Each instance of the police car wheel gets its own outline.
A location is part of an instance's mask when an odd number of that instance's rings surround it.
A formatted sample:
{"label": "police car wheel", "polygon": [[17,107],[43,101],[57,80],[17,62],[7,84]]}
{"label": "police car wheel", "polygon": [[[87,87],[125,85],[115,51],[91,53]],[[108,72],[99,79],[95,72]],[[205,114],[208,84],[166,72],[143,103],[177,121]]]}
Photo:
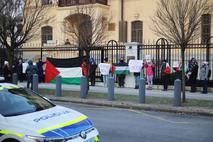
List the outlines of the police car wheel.
{"label": "police car wheel", "polygon": [[7,139],[1,142],[20,142],[14,139]]}

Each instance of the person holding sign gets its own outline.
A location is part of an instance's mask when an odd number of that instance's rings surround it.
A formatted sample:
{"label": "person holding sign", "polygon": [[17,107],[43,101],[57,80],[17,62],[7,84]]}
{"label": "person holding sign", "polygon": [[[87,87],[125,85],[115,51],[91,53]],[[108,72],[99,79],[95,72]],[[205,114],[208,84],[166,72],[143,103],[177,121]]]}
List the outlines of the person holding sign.
{"label": "person holding sign", "polygon": [[117,74],[118,83],[119,87],[122,87],[123,89],[125,82],[124,82],[126,74],[129,74],[128,66],[126,62],[124,62],[124,58],[122,57],[121,56],[120,61],[116,66],[115,71],[116,76]]}
{"label": "person holding sign", "polygon": [[103,76],[103,80],[105,88],[107,85],[107,78],[108,78],[110,73],[111,65],[108,61],[108,60],[107,56],[104,60],[104,63],[100,63],[99,65],[100,71]]}
{"label": "person holding sign", "polygon": [[140,73],[143,66],[143,61],[141,60],[130,60],[128,66],[129,64],[129,68],[130,72],[134,73],[135,81],[135,89],[138,89],[139,87],[139,85]]}

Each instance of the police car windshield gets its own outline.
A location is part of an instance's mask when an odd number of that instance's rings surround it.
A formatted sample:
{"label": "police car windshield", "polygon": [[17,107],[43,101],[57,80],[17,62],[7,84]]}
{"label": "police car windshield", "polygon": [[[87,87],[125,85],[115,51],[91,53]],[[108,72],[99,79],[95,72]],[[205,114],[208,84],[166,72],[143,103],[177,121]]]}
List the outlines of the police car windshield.
{"label": "police car windshield", "polygon": [[55,105],[49,102],[38,95],[29,90],[20,88],[16,88],[18,89],[10,89],[7,91],[1,91],[0,94],[0,114],[1,114],[6,117],[13,116],[15,116],[30,113],[34,112],[51,108],[55,106]]}

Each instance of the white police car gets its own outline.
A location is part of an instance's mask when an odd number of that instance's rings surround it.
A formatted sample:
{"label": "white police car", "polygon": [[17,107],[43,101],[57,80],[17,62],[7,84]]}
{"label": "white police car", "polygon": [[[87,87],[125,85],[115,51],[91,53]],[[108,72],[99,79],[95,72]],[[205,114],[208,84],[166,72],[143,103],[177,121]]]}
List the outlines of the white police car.
{"label": "white police car", "polygon": [[12,84],[6,83],[0,83],[0,142],[97,142],[99,141],[97,128],[93,127],[92,122],[88,118],[88,117],[78,112],[71,109],[60,106],[55,105],[48,100],[33,92],[27,89],[22,88]]}

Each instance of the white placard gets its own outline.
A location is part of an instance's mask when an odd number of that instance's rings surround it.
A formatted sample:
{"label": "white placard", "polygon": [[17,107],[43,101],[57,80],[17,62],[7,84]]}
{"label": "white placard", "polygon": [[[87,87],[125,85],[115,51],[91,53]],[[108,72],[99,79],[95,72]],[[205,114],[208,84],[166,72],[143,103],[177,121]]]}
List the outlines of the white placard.
{"label": "white placard", "polygon": [[109,75],[109,70],[110,72],[111,65],[107,63],[100,63],[99,65],[100,71],[102,75]]}
{"label": "white placard", "polygon": [[23,67],[22,73],[26,73],[26,68],[27,70],[28,63],[24,62],[26,63],[22,63],[22,69]]}
{"label": "white placard", "polygon": [[130,60],[128,66],[129,64],[129,68],[130,72],[140,72],[143,65],[143,60]]}

